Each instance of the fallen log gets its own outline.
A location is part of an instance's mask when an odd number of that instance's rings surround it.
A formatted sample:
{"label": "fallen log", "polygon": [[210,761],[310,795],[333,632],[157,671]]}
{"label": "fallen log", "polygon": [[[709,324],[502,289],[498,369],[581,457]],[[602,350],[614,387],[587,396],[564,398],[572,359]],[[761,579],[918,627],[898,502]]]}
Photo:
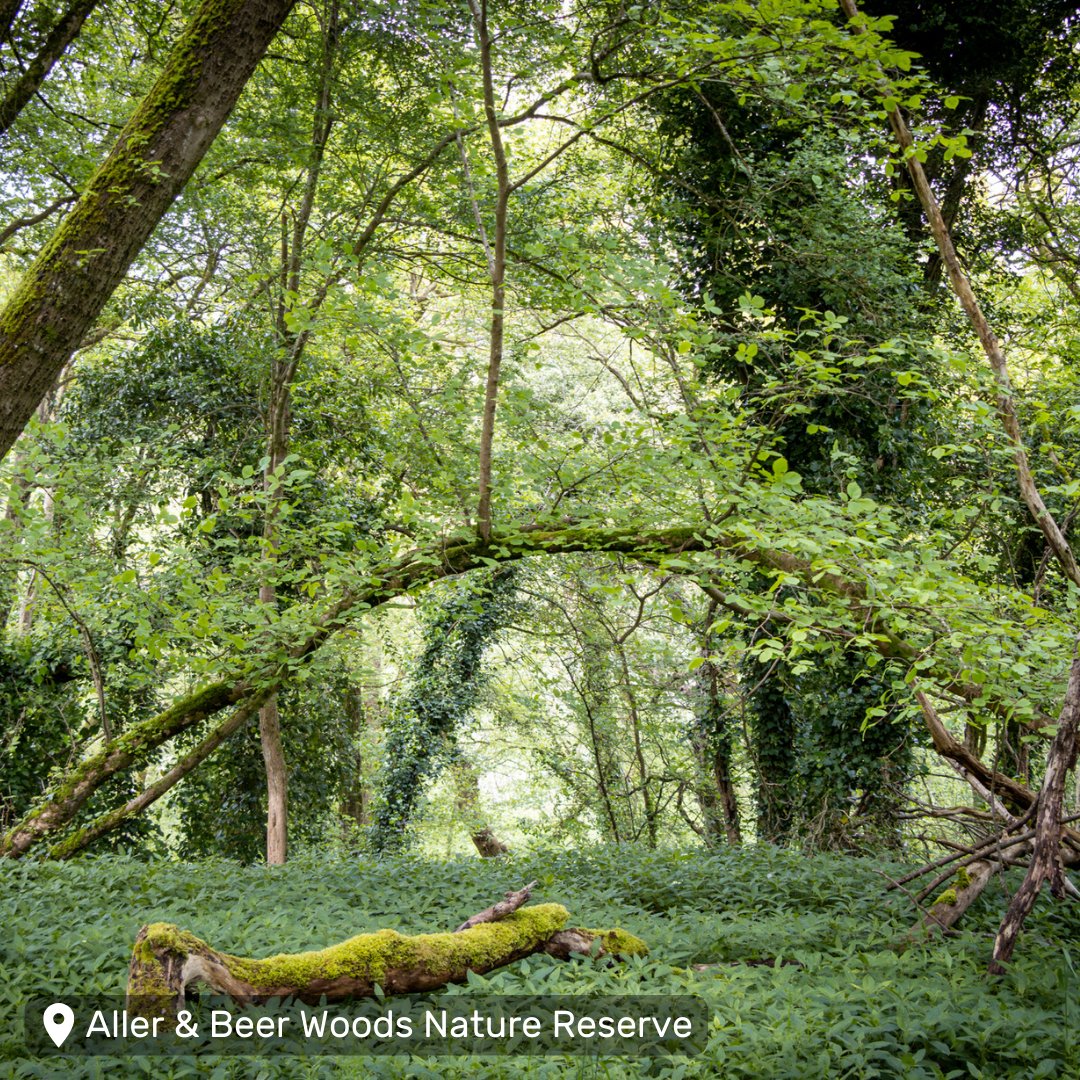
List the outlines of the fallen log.
{"label": "fallen log", "polygon": [[174,1016],[184,1003],[187,988],[200,983],[242,1005],[290,996],[310,1004],[376,996],[376,986],[386,995],[428,992],[467,980],[469,971],[479,975],[540,952],[567,959],[573,952],[615,956],[644,955],[648,950],[644,942],[623,930],[564,929],[569,913],[559,904],[543,904],[522,908],[454,932],[408,936],[389,929],[363,934],[321,950],[256,959],[219,952],[194,934],[167,923],[143,925],[136,938],[129,969],[127,1011],[133,1015]]}
{"label": "fallen log", "polygon": [[915,924],[903,940],[902,946],[926,942],[938,935],[947,933],[982,893],[991,880],[1003,867],[1002,862],[992,859],[980,859],[959,869],[950,885],[936,899],[919,922]]}

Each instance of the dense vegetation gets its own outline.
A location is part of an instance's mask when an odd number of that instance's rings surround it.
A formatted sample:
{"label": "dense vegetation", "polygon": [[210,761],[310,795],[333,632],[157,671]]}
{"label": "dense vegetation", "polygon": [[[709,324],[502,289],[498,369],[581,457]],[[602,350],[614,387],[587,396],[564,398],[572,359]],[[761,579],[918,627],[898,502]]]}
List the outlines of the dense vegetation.
{"label": "dense vegetation", "polygon": [[[167,916],[235,952],[315,947],[388,919],[404,931],[436,930],[534,876],[587,927],[622,921],[654,950],[618,969],[530,958],[465,987],[701,992],[716,1012],[714,1039],[700,1061],[635,1064],[658,1075],[1043,1075],[1078,1068],[1067,1034],[1080,810],[1080,567],[1071,539],[1080,504],[1077,386],[1080,7],[1075,3],[927,4],[913,0],[682,0],[669,4],[392,0],[0,0],[0,872],[14,927],[3,964],[12,1009],[35,993],[118,989],[137,925]],[[750,959],[777,962],[694,971],[691,964]],[[489,1066],[442,1062],[440,1076]]]}
{"label": "dense vegetation", "polygon": [[[215,862],[161,866],[112,856],[54,867],[6,864],[0,871],[8,929],[2,948],[4,1016],[15,1016],[25,997],[68,993],[77,982],[86,994],[121,994],[129,941],[143,919],[170,919],[253,954],[273,948],[304,949],[366,929],[391,925],[414,933],[446,927],[500,893],[509,881],[541,878],[541,896],[647,937],[653,954],[613,968],[534,957],[459,989],[464,994],[692,994],[704,996],[713,1014],[707,1051],[686,1060],[629,1063],[624,1059],[518,1058],[511,1068],[529,1076],[642,1076],[994,1078],[1074,1075],[1080,1064],[1074,1037],[1076,972],[1055,944],[1077,934],[1076,910],[1042,910],[1030,925],[1031,940],[1005,982],[987,985],[979,963],[996,922],[996,900],[985,896],[962,934],[948,942],[898,953],[890,948],[911,921],[906,897],[882,904],[880,865],[870,860],[766,850],[655,852],[626,846],[583,853],[548,851],[502,863],[469,859],[444,862],[397,856],[375,860],[300,858],[278,873]],[[217,1076],[505,1076],[507,1066],[495,1060],[343,1058],[259,1062],[219,1058]],[[56,1076],[57,1059],[9,1059],[4,1065],[14,1077]],[[116,1061],[69,1062],[82,1075],[110,1075]],[[192,1064],[154,1061],[152,1076],[183,1076]],[[3,1054],[18,1052],[17,1023],[5,1022]],[[774,968],[745,962],[773,958],[797,963]],[[301,893],[309,898],[302,908],[281,901]]]}

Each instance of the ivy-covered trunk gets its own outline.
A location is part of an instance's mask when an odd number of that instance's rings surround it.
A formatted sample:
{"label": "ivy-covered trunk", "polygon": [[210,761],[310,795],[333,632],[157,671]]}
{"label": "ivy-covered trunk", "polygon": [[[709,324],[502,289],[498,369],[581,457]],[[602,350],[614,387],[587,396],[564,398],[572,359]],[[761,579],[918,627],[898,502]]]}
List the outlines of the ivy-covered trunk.
{"label": "ivy-covered trunk", "polygon": [[113,148],[70,213],[55,232],[0,313],[0,455],[6,454],[140,251],[209,148],[295,0],[204,0],[150,92],[132,115]]}
{"label": "ivy-covered trunk", "polygon": [[726,705],[721,694],[720,672],[711,659],[712,641],[711,627],[719,608],[714,599],[708,606],[701,643],[702,663],[697,675],[697,692],[695,726],[692,738],[692,747],[700,774],[698,786],[703,815],[706,842],[712,844],[724,839],[730,844],[740,844],[742,838],[738,804],[732,773],[734,743]]}
{"label": "ivy-covered trunk", "polygon": [[783,844],[789,840],[794,822],[796,773],[795,722],[776,668],[748,658],[744,665],[744,676],[752,691],[747,707],[751,717],[757,772],[757,833],[760,840]]}
{"label": "ivy-covered trunk", "polygon": [[455,740],[460,729],[473,712],[486,681],[483,665],[485,652],[507,620],[514,606],[515,582],[513,567],[501,567],[469,585],[461,585],[424,612],[424,647],[409,678],[407,689],[392,709],[388,719],[384,769],[379,802],[370,838],[378,851],[399,849],[407,843],[407,832],[423,790],[455,756]]}

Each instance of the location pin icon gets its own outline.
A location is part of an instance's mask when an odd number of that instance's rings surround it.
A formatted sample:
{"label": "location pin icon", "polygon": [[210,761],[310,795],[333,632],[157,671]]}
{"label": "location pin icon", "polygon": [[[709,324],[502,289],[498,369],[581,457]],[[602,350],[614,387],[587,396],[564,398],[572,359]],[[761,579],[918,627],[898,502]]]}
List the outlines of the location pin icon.
{"label": "location pin icon", "polygon": [[47,1007],[43,1015],[43,1025],[56,1046],[60,1048],[71,1032],[75,1022],[75,1018],[73,1010],[65,1004],[57,1002]]}

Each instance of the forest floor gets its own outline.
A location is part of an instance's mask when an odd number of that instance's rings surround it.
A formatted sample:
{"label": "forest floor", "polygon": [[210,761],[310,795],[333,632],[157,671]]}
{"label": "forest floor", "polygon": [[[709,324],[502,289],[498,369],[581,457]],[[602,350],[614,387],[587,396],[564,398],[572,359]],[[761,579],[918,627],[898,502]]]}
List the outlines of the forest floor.
{"label": "forest floor", "polygon": [[[991,888],[964,918],[962,931],[945,942],[900,952],[891,947],[915,919],[910,898],[884,888],[895,863],[752,848],[715,853],[596,848],[492,860],[363,859],[307,855],[274,870],[214,861],[186,864],[103,856],[67,863],[0,862],[0,1076],[453,1077],[819,1077],[1080,1077],[1080,1053],[1073,1036],[1080,994],[1070,943],[1080,940],[1080,904],[1040,901],[1007,977],[991,982],[984,971],[1009,880]],[[132,941],[142,923],[174,922],[231,953],[255,956],[323,947],[363,931],[391,927],[407,934],[443,931],[533,878],[539,881],[533,901],[564,903],[575,926],[625,928],[648,941],[652,955],[616,965],[533,956],[452,991],[471,1000],[492,1000],[488,995],[689,996],[704,999],[710,1021],[699,1047],[673,1057],[570,1055],[517,1057],[511,1062],[488,1055],[189,1057],[67,1057],[27,1051],[22,1010],[32,999],[123,998]]]}

